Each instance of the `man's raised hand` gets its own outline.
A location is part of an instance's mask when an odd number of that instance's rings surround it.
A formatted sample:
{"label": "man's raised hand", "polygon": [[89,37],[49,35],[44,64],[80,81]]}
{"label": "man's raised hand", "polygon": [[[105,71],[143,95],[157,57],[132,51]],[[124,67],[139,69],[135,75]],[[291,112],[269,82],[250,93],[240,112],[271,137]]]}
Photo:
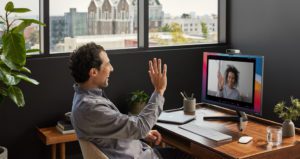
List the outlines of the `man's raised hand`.
{"label": "man's raised hand", "polygon": [[148,72],[152,83],[155,89],[155,92],[160,93],[158,94],[163,95],[165,90],[166,90],[167,82],[167,66],[165,63],[163,66],[163,71],[162,69],[161,62],[162,64],[161,59],[158,59],[158,61],[155,57],[152,61],[150,59],[149,64],[149,68]]}

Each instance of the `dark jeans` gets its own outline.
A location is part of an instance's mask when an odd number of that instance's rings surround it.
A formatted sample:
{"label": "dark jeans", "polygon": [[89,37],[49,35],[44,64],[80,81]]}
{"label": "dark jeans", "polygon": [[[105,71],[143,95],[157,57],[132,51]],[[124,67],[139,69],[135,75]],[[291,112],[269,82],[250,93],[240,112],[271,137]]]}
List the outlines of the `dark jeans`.
{"label": "dark jeans", "polygon": [[164,148],[156,147],[155,146],[154,151],[159,153],[156,154],[158,154],[160,159],[194,159],[196,158],[178,149],[172,148]]}

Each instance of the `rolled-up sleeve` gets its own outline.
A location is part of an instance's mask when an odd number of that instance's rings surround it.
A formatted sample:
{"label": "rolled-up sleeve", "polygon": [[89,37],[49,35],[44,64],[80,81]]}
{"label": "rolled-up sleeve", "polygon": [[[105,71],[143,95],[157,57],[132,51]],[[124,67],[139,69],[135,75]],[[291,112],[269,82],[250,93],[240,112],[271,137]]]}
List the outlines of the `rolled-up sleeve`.
{"label": "rolled-up sleeve", "polygon": [[100,138],[123,139],[140,139],[145,138],[147,134],[152,128],[155,124],[159,115],[163,109],[164,97],[159,94],[155,92],[151,95],[148,103],[138,116],[129,116],[113,109],[104,102],[96,102],[91,100],[81,101],[80,109],[76,109],[73,113],[73,123],[75,126],[76,132],[78,132],[79,137],[82,136],[93,138]]}

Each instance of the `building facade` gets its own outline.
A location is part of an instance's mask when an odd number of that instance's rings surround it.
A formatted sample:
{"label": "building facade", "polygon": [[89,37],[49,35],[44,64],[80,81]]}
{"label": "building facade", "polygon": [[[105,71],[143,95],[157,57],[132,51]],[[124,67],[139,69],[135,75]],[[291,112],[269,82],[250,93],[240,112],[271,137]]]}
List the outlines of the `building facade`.
{"label": "building facade", "polygon": [[54,51],[56,50],[55,47],[57,43],[62,42],[63,42],[65,35],[65,31],[64,33],[65,27],[65,20],[64,16],[51,16],[50,21],[50,50]]}
{"label": "building facade", "polygon": [[162,25],[163,20],[164,18],[164,14],[162,8],[163,10],[161,3],[160,4],[159,0],[150,0],[149,3],[149,30],[152,31],[158,31],[158,30]]}
{"label": "building facade", "polygon": [[[127,34],[136,33],[138,25],[137,20],[137,0],[91,0],[90,4],[88,8],[88,34],[91,35],[119,34]],[[149,24],[150,29],[153,29],[161,27],[163,16],[162,7],[158,0],[149,0],[149,10],[151,10],[149,17],[150,17]]]}
{"label": "building facade", "polygon": [[87,35],[88,26],[87,23],[87,13],[85,12],[78,12],[77,13],[76,8],[70,8],[70,12],[64,14],[65,22],[65,26],[64,31],[66,36],[68,37],[72,37],[84,35]]}
{"label": "building facade", "polygon": [[180,25],[183,33],[191,35],[202,35],[202,30],[201,23],[204,22],[207,26],[208,32],[209,34],[216,33],[218,30],[218,21],[217,17],[210,16],[206,15],[205,16],[197,17],[196,16],[192,14],[188,14],[185,18],[184,16],[175,18],[164,19],[163,23],[163,27],[164,25],[168,25],[171,26],[172,23],[176,23]]}

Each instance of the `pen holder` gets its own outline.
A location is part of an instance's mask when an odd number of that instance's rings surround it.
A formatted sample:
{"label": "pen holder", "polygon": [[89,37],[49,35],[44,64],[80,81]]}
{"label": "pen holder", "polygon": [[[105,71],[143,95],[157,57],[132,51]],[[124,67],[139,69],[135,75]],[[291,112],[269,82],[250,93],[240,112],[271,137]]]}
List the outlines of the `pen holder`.
{"label": "pen holder", "polygon": [[187,98],[183,100],[183,106],[185,115],[186,114],[193,115],[195,114],[196,106],[196,99],[194,98]]}

